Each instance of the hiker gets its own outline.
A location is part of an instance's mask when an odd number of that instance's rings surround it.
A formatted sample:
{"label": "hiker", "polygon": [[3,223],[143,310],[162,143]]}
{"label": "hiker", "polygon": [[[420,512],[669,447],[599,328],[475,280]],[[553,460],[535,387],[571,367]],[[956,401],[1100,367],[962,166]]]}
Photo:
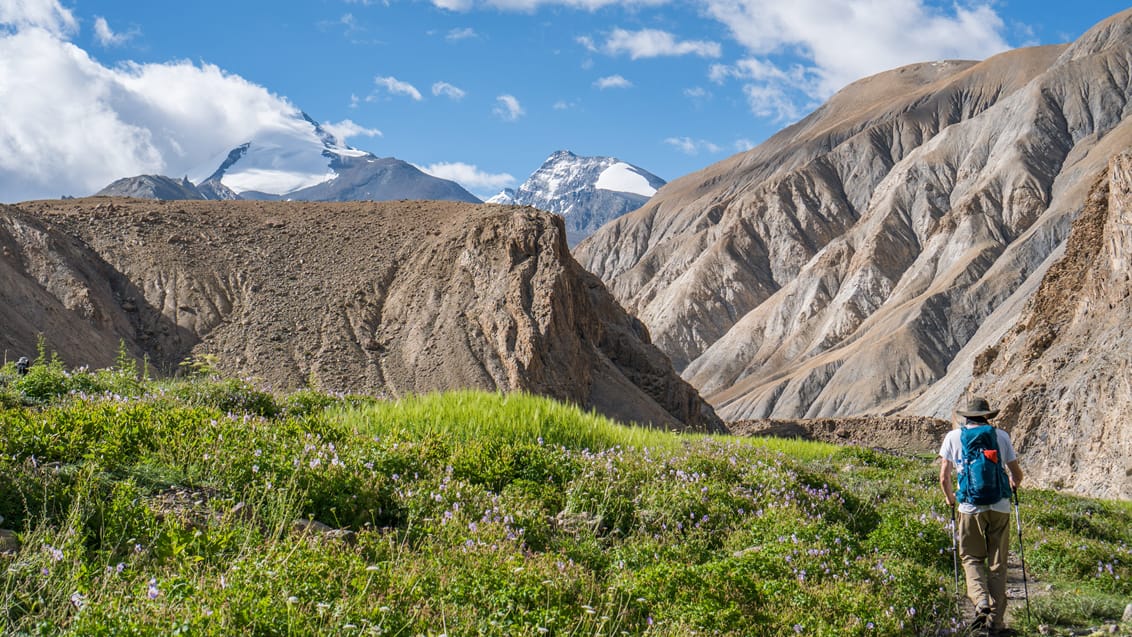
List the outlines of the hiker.
{"label": "hiker", "polygon": [[16,367],[17,373],[21,376],[27,375],[29,366],[29,359],[25,356],[21,356],[16,363]]}
{"label": "hiker", "polygon": [[[972,627],[995,634],[1005,630],[1004,621],[1007,606],[1006,587],[1012,493],[1022,481],[1023,473],[1009,434],[988,422],[1000,412],[992,409],[984,397],[972,397],[965,409],[955,411],[965,421],[947,434],[939,452],[941,462],[939,482],[948,503],[953,509],[958,501],[958,548],[965,574],[968,597],[977,610]],[[953,470],[957,475],[957,482],[952,480]]]}

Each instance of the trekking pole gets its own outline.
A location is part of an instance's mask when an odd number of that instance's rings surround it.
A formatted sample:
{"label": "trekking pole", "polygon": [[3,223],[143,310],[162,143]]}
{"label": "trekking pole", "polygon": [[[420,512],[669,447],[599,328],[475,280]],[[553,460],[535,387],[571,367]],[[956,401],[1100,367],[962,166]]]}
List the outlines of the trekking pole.
{"label": "trekking pole", "polygon": [[956,521],[956,505],[952,502],[951,507],[952,547],[954,574],[954,586],[957,609],[961,608],[959,585],[959,570],[958,547],[958,531]]}
{"label": "trekking pole", "polygon": [[962,612],[963,608],[962,597],[959,596],[959,527],[955,522],[955,505],[952,501],[951,510],[951,563],[954,568],[955,578],[955,612]]}
{"label": "trekking pole", "polygon": [[1013,500],[1015,512],[1015,516],[1019,539],[1019,556],[1021,564],[1023,579],[1024,594],[1025,598],[1027,622],[1031,624],[1030,602],[1028,592],[1027,575],[1024,554],[1024,547],[1022,533],[1022,525],[1019,510],[1019,498],[1017,486],[1013,491]]}

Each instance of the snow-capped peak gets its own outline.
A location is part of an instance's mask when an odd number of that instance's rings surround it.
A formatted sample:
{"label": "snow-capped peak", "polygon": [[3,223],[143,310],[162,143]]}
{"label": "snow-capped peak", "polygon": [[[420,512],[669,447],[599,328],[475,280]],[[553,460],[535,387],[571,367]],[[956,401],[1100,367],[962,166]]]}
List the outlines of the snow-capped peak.
{"label": "snow-capped peak", "polygon": [[213,160],[193,171],[194,181],[199,183],[207,180],[219,183],[237,193],[254,192],[285,196],[290,193],[325,182],[337,176],[337,170],[346,158],[373,157],[370,153],[352,148],[340,142],[305,113],[300,112],[297,116],[277,123],[256,133],[252,139],[234,149],[225,150]]}
{"label": "snow-capped peak", "polygon": [[582,157],[564,149],[551,154],[537,171],[515,190],[507,189],[487,201],[492,203],[529,205],[562,215],[566,219],[567,233],[572,245],[610,219],[643,205],[665,181],[641,168],[612,157]]}
{"label": "snow-capped peak", "polygon": [[650,198],[664,181],[647,171],[612,157],[581,157],[565,149],[551,154],[537,171],[525,182],[517,188],[512,196],[518,203],[533,205],[565,215],[569,210],[561,205],[555,205],[553,201],[582,190],[595,189],[629,193]]}
{"label": "snow-capped peak", "polygon": [[510,188],[506,188],[496,195],[486,200],[486,203],[509,205],[515,203],[516,195],[517,194],[515,190]]}

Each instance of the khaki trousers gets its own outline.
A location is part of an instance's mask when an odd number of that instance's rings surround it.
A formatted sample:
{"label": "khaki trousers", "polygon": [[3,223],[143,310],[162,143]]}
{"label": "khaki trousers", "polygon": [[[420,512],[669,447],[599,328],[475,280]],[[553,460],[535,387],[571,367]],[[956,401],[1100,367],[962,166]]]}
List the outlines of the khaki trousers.
{"label": "khaki trousers", "polygon": [[1007,604],[1006,590],[1007,576],[1007,562],[1009,547],[1009,514],[995,511],[987,511],[974,514],[959,514],[958,524],[959,536],[959,551],[965,572],[968,597],[976,608],[990,606],[995,627],[1003,627]]}

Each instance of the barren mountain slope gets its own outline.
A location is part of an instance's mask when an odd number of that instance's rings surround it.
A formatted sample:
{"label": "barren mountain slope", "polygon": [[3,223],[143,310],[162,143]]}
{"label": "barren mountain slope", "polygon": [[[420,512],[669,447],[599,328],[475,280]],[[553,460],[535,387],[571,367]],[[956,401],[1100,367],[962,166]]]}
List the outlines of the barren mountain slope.
{"label": "barren mountain slope", "polygon": [[113,360],[119,338],[168,372],[189,354],[215,353],[226,372],[259,378],[277,388],[298,387],[312,379],[324,389],[399,394],[466,387],[530,391],[589,406],[620,419],[693,430],[719,430],[721,422],[649,340],[643,326],[620,308],[597,279],[580,268],[567,251],[561,219],[533,209],[440,202],[336,203],[276,202],[170,202],[99,198],[80,200],[30,202],[0,211],[3,347],[13,352],[34,352],[36,331],[71,364],[105,365]]}
{"label": "barren mountain slope", "polygon": [[1052,265],[1017,323],[1002,340],[976,357],[972,391],[1002,402],[1003,410],[998,421],[1010,429],[1025,460],[1027,471],[1038,484],[1059,487],[1098,497],[1132,498],[1132,341],[1129,337],[1132,314],[1132,153],[1115,157],[1107,175],[1097,182],[1083,213],[1075,220],[1062,258]]}
{"label": "barren mountain slope", "polygon": [[[1016,292],[1033,287],[1082,206],[1085,190],[1115,151],[1132,143],[1132,129],[1123,124],[1132,89],[1132,10],[1100,24],[1073,45],[1015,50],[981,62],[938,62],[903,67],[850,85],[810,116],[755,149],[665,186],[645,207],[602,229],[577,248],[578,261],[603,278],[617,297],[647,324],[656,342],[727,419],[814,417],[898,411],[947,374],[954,358],[998,308],[1013,308],[995,319],[997,326],[1010,326],[1022,304],[1010,301]],[[962,389],[955,382],[952,390],[908,413],[935,415],[952,407]]]}

